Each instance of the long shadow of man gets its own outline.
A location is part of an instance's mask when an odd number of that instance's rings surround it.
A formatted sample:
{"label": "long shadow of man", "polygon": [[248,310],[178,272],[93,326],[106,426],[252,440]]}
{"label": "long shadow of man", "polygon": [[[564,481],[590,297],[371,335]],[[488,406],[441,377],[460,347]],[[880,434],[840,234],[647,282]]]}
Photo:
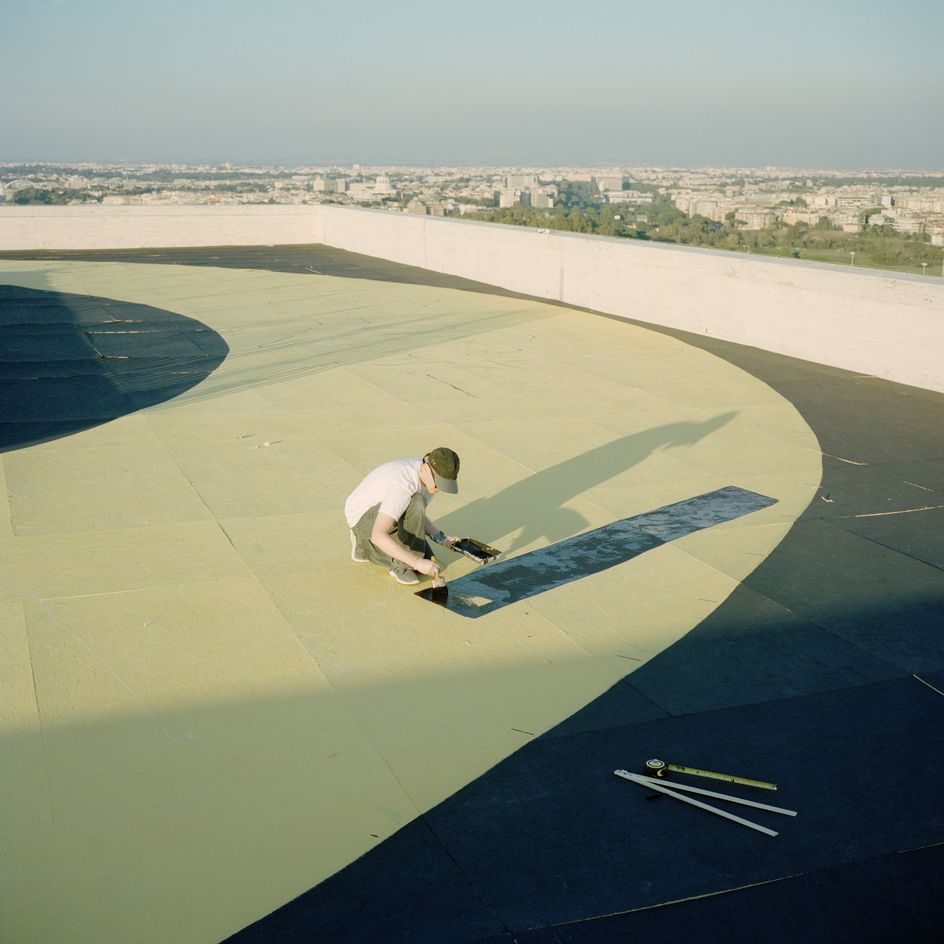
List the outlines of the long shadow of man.
{"label": "long shadow of man", "polygon": [[675,422],[624,436],[543,470],[509,486],[492,496],[478,499],[451,515],[443,517],[440,524],[450,532],[470,532],[484,541],[520,529],[511,546],[502,549],[509,552],[539,539],[554,542],[583,531],[590,524],[577,511],[564,507],[568,501],[640,463],[658,449],[692,446],[728,423],[736,416],[736,412],[727,412],[702,422]]}

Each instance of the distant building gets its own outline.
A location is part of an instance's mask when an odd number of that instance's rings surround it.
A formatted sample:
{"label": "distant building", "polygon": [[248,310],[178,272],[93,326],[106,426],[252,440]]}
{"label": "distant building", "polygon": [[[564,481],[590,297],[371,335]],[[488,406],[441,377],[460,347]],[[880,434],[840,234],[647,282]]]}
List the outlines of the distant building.
{"label": "distant building", "polygon": [[421,215],[429,215],[429,208],[426,204],[419,200],[414,198],[406,205],[405,212],[410,214]]}
{"label": "distant building", "polygon": [[925,213],[935,213],[944,212],[944,196],[937,194],[907,194],[895,199],[895,206]]}
{"label": "distant building", "polygon": [[364,181],[358,181],[350,184],[348,191],[352,199],[359,202],[368,202],[376,198],[375,197],[373,185]]}
{"label": "distant building", "polygon": [[838,195],[836,199],[836,206],[840,209],[860,209],[875,206],[880,198],[873,192],[859,188],[849,188],[849,190]]}
{"label": "distant building", "polygon": [[735,210],[735,219],[745,223],[748,230],[754,231],[758,231],[766,228],[774,223],[776,219],[776,215],[772,209],[752,207],[743,207]]}
{"label": "distant building", "polygon": [[531,207],[538,209],[549,209],[554,207],[554,197],[543,189],[539,189],[530,191]]}
{"label": "distant building", "polygon": [[697,199],[692,202],[691,215],[699,215],[715,221],[722,221],[726,210],[725,206],[715,199]]}
{"label": "distant building", "polygon": [[385,175],[378,175],[375,180],[374,187],[374,193],[380,196],[392,196],[396,194],[396,189],[391,186],[390,176]]}
{"label": "distant building", "polygon": [[596,177],[592,180],[596,185],[598,190],[602,193],[613,191],[622,191],[628,179],[623,175],[607,175]]}
{"label": "distant building", "polygon": [[512,189],[502,189],[499,194],[499,208],[506,208],[514,206],[518,201],[519,191]]}
{"label": "distant building", "polygon": [[629,189],[630,190],[612,191],[606,191],[607,201],[612,204],[645,205],[653,204],[654,196],[651,194]]}
{"label": "distant building", "polygon": [[517,190],[521,191],[538,185],[538,181],[536,177],[532,175],[513,175],[506,175],[504,181],[506,190]]}
{"label": "distant building", "polygon": [[312,182],[312,189],[314,192],[335,193],[343,193],[347,191],[347,181],[343,178],[316,177]]}
{"label": "distant building", "polygon": [[891,220],[891,224],[895,231],[904,234],[919,234],[923,232],[924,228],[924,222],[917,217],[909,216],[900,216]]}
{"label": "distant building", "polygon": [[862,223],[861,214],[847,210],[835,215],[833,219],[834,224],[844,232],[851,233],[859,233],[862,228]]}
{"label": "distant building", "polygon": [[815,226],[819,221],[822,215],[822,211],[798,208],[785,210],[782,215],[783,221],[788,224],[804,223],[810,226]]}

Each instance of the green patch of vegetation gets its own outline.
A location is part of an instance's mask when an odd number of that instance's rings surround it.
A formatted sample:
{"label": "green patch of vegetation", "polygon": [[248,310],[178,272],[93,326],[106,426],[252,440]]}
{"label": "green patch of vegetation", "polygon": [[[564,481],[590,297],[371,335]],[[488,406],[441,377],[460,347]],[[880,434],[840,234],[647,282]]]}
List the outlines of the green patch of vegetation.
{"label": "green patch of vegetation", "polygon": [[944,187],[944,176],[919,175],[921,176],[905,175],[899,176],[883,175],[879,177],[873,176],[828,176],[815,176],[811,178],[817,186],[831,187],[850,186],[863,186],[889,188],[894,187],[906,187],[911,189]]}
{"label": "green patch of vegetation", "polygon": [[79,202],[97,201],[97,196],[86,190],[82,191],[28,187],[16,190],[13,194],[12,203],[19,205],[62,205]]}
{"label": "green patch of vegetation", "polygon": [[491,222],[728,250],[806,260],[919,273],[939,270],[942,264],[942,248],[932,246],[926,235],[900,234],[886,226],[865,226],[861,233],[846,233],[824,218],[816,225],[776,223],[762,230],[746,230],[731,211],[721,223],[696,215],[690,217],[678,210],[667,195],[658,195],[652,204],[641,207],[602,204],[594,187],[585,182],[563,182],[560,202],[552,211],[520,206],[486,210],[473,214],[469,218]]}

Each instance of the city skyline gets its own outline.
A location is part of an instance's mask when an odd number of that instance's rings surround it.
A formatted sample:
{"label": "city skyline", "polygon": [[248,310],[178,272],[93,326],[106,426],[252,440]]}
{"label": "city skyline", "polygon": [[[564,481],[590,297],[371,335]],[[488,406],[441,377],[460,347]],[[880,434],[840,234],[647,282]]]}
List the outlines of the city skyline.
{"label": "city skyline", "polygon": [[944,128],[940,103],[944,72],[934,40],[944,23],[944,10],[930,0],[906,0],[889,19],[887,6],[876,2],[817,4],[802,0],[786,10],[764,10],[737,0],[710,7],[685,1],[663,13],[643,4],[595,0],[578,11],[556,3],[503,5],[487,0],[470,13],[419,1],[402,10],[368,0],[351,16],[327,5],[286,0],[262,8],[240,0],[192,7],[176,0],[154,7],[129,7],[114,0],[16,0],[5,16],[6,48],[0,76],[15,93],[0,103],[0,161],[221,162],[277,164],[560,165],[766,166],[929,170],[944,164]]}

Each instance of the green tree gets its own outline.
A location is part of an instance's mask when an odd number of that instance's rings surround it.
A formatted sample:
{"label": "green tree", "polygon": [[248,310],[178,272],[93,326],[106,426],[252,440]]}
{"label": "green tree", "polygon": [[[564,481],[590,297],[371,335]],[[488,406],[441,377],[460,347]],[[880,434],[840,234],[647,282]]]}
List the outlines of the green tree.
{"label": "green tree", "polygon": [[580,208],[575,206],[567,215],[569,231],[581,233],[587,233],[592,232],[592,226],[589,220],[581,210]]}

